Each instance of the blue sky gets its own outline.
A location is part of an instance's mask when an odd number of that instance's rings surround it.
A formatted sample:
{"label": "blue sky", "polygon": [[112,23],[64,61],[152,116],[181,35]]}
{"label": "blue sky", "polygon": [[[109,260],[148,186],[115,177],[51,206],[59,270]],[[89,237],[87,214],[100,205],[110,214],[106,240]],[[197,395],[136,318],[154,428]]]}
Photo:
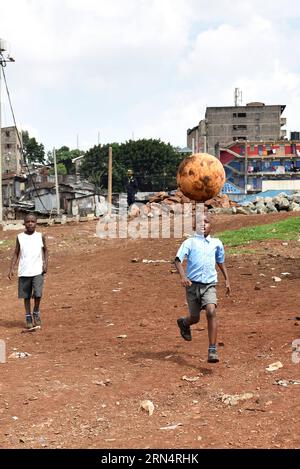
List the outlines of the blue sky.
{"label": "blue sky", "polygon": [[[10,54],[17,60],[6,67],[6,74],[19,127],[26,130],[44,144],[47,150],[65,145],[76,149],[78,137],[79,148],[86,150],[99,142],[125,141],[132,138],[159,138],[174,145],[186,146],[186,129],[195,126],[204,116],[206,106],[233,105],[234,87],[240,88],[243,93],[243,104],[253,101],[261,101],[267,104],[286,104],[287,132],[300,129],[300,69],[299,33],[300,7],[295,0],[277,1],[240,0],[236,2],[226,0],[109,0],[14,0],[0,1],[0,36],[8,42]],[[2,89],[2,126],[12,124],[6,98]]]}

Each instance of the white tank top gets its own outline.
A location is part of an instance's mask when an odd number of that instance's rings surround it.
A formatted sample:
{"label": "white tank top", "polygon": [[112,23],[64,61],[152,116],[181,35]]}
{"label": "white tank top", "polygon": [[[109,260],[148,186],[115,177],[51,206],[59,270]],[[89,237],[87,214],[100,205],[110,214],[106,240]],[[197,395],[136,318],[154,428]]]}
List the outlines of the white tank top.
{"label": "white tank top", "polygon": [[18,239],[20,246],[20,257],[18,271],[18,277],[30,277],[42,274],[43,268],[43,263],[42,250],[43,246],[42,233],[34,232],[33,234],[29,235],[25,233],[18,234]]}

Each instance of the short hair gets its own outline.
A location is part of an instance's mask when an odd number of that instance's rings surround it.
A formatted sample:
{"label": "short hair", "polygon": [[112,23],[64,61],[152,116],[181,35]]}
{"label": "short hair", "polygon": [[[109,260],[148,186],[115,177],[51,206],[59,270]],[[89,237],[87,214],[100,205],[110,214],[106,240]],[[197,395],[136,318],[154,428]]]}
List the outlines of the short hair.
{"label": "short hair", "polygon": [[35,213],[34,212],[30,212],[26,214],[25,214],[24,218],[24,222],[26,222],[29,217],[34,217],[37,222],[37,217]]}

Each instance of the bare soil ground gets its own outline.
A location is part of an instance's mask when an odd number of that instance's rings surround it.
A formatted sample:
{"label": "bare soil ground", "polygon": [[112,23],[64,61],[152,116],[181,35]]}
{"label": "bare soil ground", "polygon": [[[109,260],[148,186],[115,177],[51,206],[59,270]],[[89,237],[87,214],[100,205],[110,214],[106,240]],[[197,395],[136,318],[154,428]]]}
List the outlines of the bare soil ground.
{"label": "bare soil ground", "polygon": [[[6,278],[16,232],[2,232],[0,248],[0,338],[6,342],[7,357],[14,351],[27,352],[31,355],[23,359],[8,358],[0,367],[0,448],[299,448],[300,386],[293,384],[283,387],[276,384],[277,379],[300,380],[300,363],[292,362],[292,342],[300,337],[300,322],[294,318],[300,316],[300,242],[292,241],[285,244],[278,240],[251,243],[252,254],[227,255],[226,261],[233,290],[231,298],[226,298],[223,278],[219,277],[218,295],[219,341],[220,364],[207,364],[207,329],[205,316],[192,330],[193,342],[185,342],[179,335],[176,318],[187,313],[184,291],[171,263],[132,263],[132,258],[173,260],[181,239],[117,240],[101,240],[95,237],[95,222],[41,229],[47,235],[50,251],[50,263],[42,306],[43,328],[33,333],[22,333],[24,325],[23,304],[17,297],[16,279],[11,282]],[[285,213],[272,215],[236,216],[215,216],[215,230],[272,222],[294,215]],[[220,400],[221,393],[234,395],[253,392],[253,397],[230,407]],[[140,402],[148,399],[154,403],[154,412],[151,416],[140,408]],[[265,371],[268,365],[279,360],[284,367],[274,372]],[[283,281],[275,283],[271,276],[281,277]]]}

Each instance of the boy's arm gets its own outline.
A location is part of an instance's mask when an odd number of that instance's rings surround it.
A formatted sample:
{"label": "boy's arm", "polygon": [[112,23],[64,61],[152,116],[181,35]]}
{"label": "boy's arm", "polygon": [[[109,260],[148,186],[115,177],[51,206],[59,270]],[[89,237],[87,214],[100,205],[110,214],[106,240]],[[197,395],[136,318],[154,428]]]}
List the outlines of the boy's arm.
{"label": "boy's arm", "polygon": [[43,273],[47,273],[48,267],[48,258],[49,254],[47,244],[45,235],[43,233],[42,237],[43,243],[43,250],[42,248],[43,254]]}
{"label": "boy's arm", "polygon": [[231,290],[228,273],[226,268],[225,263],[217,263],[217,264],[221,271],[224,277],[226,286],[226,294],[229,296],[231,294]]}
{"label": "boy's arm", "polygon": [[18,238],[16,240],[16,244],[13,256],[11,260],[10,269],[9,268],[8,278],[11,280],[13,276],[13,272],[16,264],[19,258],[20,252],[20,246]]}
{"label": "boy's arm", "polygon": [[181,262],[179,258],[177,257],[176,256],[175,262],[175,266],[180,275],[181,279],[181,283],[184,287],[192,285],[192,282],[187,278]]}

